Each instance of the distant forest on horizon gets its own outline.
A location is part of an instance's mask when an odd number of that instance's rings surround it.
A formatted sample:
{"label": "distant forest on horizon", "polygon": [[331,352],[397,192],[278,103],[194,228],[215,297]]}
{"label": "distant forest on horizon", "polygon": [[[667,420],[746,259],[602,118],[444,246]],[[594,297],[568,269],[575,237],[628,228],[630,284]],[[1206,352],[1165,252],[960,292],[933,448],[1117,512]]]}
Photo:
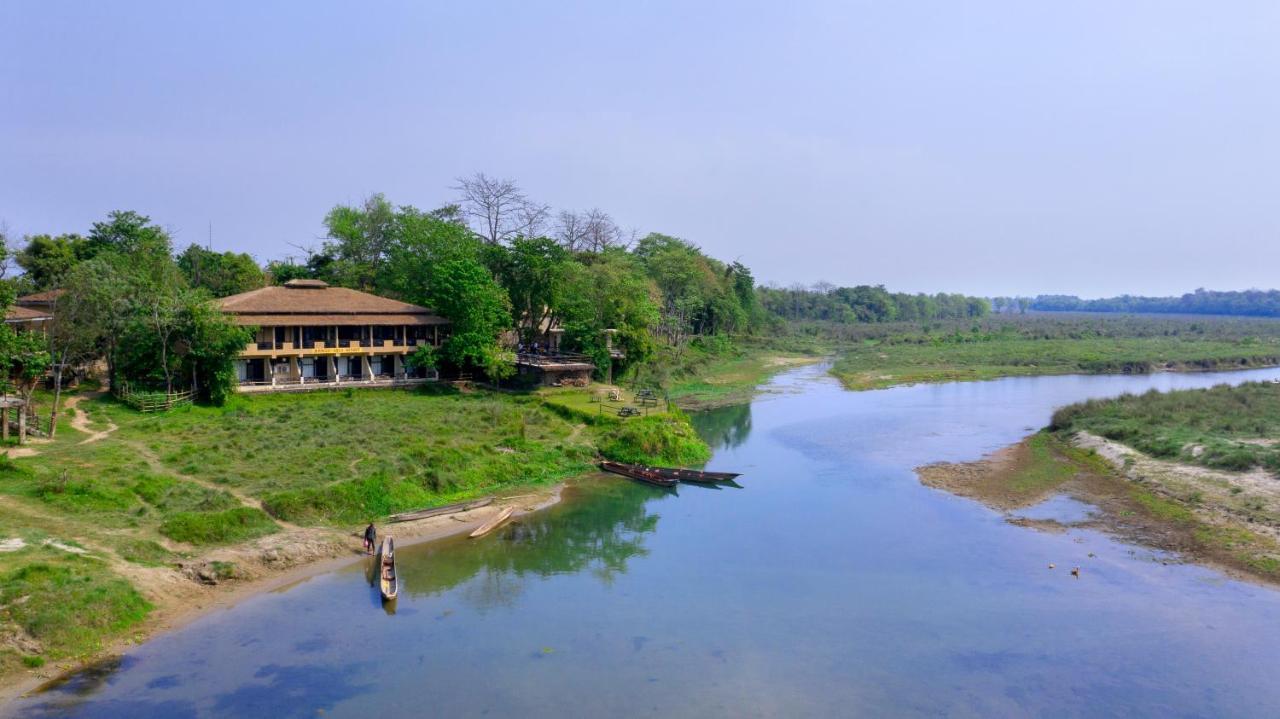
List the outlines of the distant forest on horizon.
{"label": "distant forest on horizon", "polygon": [[1024,298],[992,298],[992,307],[997,312],[1010,312],[1021,311],[1021,307],[1039,312],[1089,312],[1218,315],[1280,317],[1280,290],[1217,291],[1199,289],[1176,297],[1152,297],[1129,295],[1108,298],[1084,299],[1069,295],[1040,295],[1028,301]]}

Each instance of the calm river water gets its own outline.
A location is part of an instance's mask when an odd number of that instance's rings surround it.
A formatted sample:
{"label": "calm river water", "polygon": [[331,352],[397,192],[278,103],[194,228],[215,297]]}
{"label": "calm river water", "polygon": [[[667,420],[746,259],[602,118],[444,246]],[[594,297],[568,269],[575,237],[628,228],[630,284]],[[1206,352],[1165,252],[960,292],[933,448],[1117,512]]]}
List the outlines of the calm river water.
{"label": "calm river water", "polygon": [[[1090,397],[1280,377],[1280,370],[1155,376],[1061,376],[845,392],[817,366],[781,374],[753,404],[700,414],[696,422],[717,450],[711,467],[743,471],[742,489],[681,486],[678,495],[615,478],[581,482],[561,505],[482,540],[453,539],[401,550],[401,596],[394,616],[383,611],[359,564],[241,604],[140,646],[117,662],[7,709],[23,716],[116,717],[256,716],[285,717],[519,716],[523,717],[1132,716],[1280,716],[1280,592],[1229,580],[1206,568],[1160,562],[1152,553],[1086,530],[1052,535],[1008,524],[994,511],[919,485],[911,468],[931,461],[975,459],[1046,424],[1053,407]],[[1060,500],[1040,509],[1040,515],[1085,511]],[[1084,570],[1077,581],[1064,569],[1075,564]]]}

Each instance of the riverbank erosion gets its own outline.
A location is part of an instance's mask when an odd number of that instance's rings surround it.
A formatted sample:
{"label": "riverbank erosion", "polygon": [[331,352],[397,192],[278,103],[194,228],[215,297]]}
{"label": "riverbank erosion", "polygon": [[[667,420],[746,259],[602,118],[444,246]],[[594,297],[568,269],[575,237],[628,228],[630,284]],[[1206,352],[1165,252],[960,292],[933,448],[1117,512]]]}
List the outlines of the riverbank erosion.
{"label": "riverbank erosion", "polygon": [[[974,500],[1003,513],[1008,522],[1054,533],[1080,527],[1104,531],[1122,540],[1178,554],[1186,560],[1212,565],[1232,575],[1280,585],[1280,481],[1262,473],[1232,473],[1150,458],[1135,450],[1086,432],[1065,435],[1040,432],[976,462],[931,464],[916,469],[923,484]],[[1072,522],[1023,516],[1022,511],[1060,494],[1092,506],[1089,517]]]}
{"label": "riverbank erosion", "polygon": [[238,397],[223,408],[192,407],[158,415],[138,413],[104,396],[81,396],[54,440],[19,458],[0,458],[0,686],[49,676],[154,633],[187,612],[208,610],[240,591],[259,591],[281,577],[354,556],[364,524],[397,512],[449,504],[484,495],[498,495],[497,504],[468,513],[391,526],[400,542],[470,527],[508,501],[523,509],[548,502],[564,480],[592,472],[597,459],[626,449],[633,461],[704,460],[709,452],[681,414],[586,423],[558,415],[536,397],[491,392],[439,389],[413,392],[377,390]]}

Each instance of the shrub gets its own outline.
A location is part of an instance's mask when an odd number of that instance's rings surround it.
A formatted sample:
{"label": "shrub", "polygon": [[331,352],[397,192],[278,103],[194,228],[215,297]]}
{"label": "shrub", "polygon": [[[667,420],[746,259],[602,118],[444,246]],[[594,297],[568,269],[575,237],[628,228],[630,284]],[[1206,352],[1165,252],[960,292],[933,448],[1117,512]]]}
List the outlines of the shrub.
{"label": "shrub", "polygon": [[697,435],[686,416],[678,412],[666,415],[638,418],[599,429],[598,447],[602,455],[611,460],[638,464],[677,465],[702,464],[710,458],[710,449]]}

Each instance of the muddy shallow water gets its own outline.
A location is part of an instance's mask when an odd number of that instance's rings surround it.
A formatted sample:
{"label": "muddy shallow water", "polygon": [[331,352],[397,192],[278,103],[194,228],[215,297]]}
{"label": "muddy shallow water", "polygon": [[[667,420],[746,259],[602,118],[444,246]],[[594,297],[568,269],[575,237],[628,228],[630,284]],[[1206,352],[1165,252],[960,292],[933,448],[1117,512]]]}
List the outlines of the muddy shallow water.
{"label": "muddy shallow water", "polygon": [[[1089,397],[1279,377],[1280,369],[1217,374],[1021,378],[854,393],[844,391],[817,366],[781,374],[755,403],[698,414],[695,421],[717,450],[710,467],[743,471],[742,489],[682,486],[677,494],[611,477],[572,487],[564,503],[480,540],[456,538],[401,550],[402,588],[394,612],[384,611],[360,564],[246,602],[143,645],[113,663],[0,711],[24,716],[129,717],[236,716],[688,716],[1248,716],[1279,716],[1280,592],[1234,581],[1201,566],[1162,563],[1156,554],[1087,530],[1050,534],[1012,525],[976,503],[921,486],[911,468],[930,462],[973,460],[1045,424],[1054,407]],[[1088,507],[1064,501],[1037,507],[1036,517],[1087,515]],[[1083,567],[1079,580],[1060,568],[1074,565]]]}

